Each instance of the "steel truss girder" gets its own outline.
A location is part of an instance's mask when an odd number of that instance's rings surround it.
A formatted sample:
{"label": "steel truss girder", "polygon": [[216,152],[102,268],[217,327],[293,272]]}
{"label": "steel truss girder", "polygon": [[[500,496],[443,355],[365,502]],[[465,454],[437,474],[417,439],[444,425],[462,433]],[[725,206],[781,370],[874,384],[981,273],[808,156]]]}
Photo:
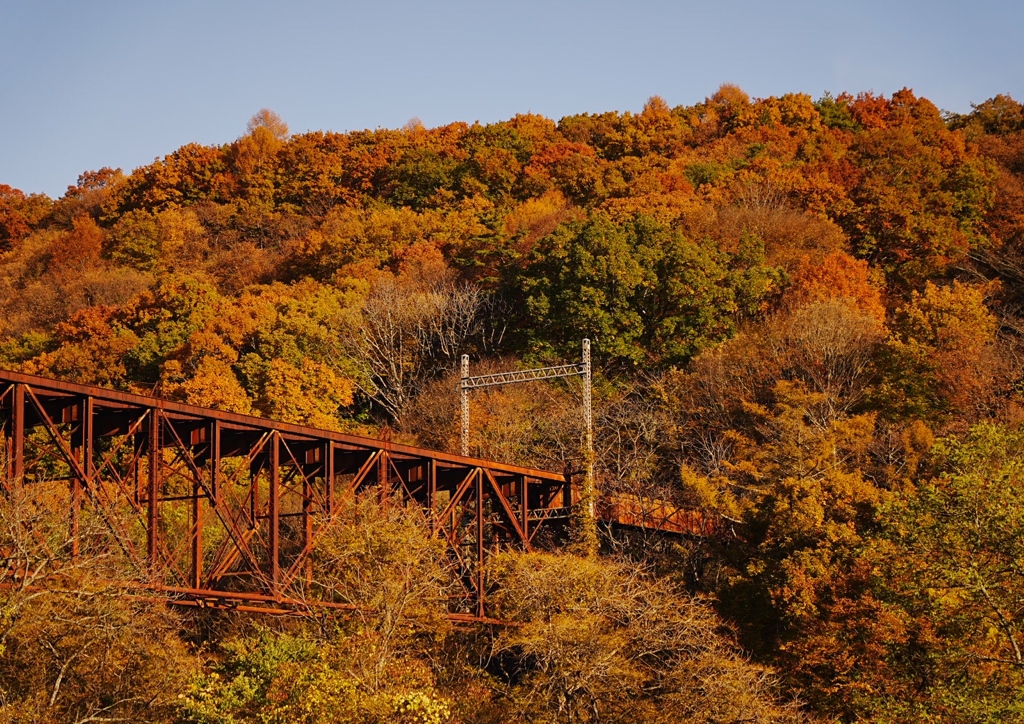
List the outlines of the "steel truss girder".
{"label": "steel truss girder", "polygon": [[585,364],[569,364],[558,366],[520,370],[476,376],[464,377],[460,380],[460,389],[467,390],[518,383],[537,381],[574,376],[582,376],[588,373]]}
{"label": "steel truss girder", "polygon": [[550,531],[549,540],[563,540],[572,491],[570,476],[259,418],[201,408],[154,398],[0,370],[0,432],[6,464],[0,470],[3,489],[39,484],[65,486],[73,556],[78,554],[80,517],[88,512],[104,522],[107,548],[120,550],[137,572],[141,593],[183,605],[223,607],[279,613],[305,607],[345,608],[344,604],[310,596],[310,558],[321,535],[337,519],[337,497],[374,490],[386,500],[394,497],[422,511],[432,531],[448,543],[448,551],[466,593],[452,597],[451,617],[458,620],[488,620],[486,566],[489,555],[504,547],[531,550],[541,529]]}

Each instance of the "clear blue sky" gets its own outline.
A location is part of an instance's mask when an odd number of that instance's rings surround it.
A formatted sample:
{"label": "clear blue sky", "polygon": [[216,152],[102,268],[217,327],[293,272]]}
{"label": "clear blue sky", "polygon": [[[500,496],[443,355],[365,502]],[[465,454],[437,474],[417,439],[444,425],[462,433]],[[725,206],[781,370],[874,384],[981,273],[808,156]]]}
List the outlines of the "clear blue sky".
{"label": "clear blue sky", "polygon": [[907,85],[944,109],[961,112],[1001,91],[1024,100],[1024,3],[1015,0],[931,1],[726,0],[502,1],[395,0],[372,2],[197,0],[0,0],[0,183],[57,197],[84,171],[111,165],[129,171],[192,141],[217,145],[241,136],[249,118],[263,106],[277,111],[295,131],[399,127],[415,116],[431,127],[457,120],[491,122],[529,111],[556,118],[577,112],[636,111],[655,93],[672,105],[698,103],[724,82],[737,83],[752,96],[868,90],[888,94]]}

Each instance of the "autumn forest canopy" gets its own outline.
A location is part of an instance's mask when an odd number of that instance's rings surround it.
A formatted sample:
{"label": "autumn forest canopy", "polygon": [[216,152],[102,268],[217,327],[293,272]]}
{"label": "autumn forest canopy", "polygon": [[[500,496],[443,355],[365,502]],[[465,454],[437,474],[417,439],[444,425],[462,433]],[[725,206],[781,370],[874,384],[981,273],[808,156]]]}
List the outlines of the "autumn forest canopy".
{"label": "autumn forest canopy", "polygon": [[[601,558],[503,553],[492,564],[502,614],[516,624],[496,633],[453,629],[444,617],[445,570],[418,518],[356,499],[324,551],[325,561],[356,561],[367,574],[335,582],[365,613],[335,620],[259,621],[160,610],[109,593],[119,562],[102,558],[46,568],[51,594],[0,590],[0,722],[99,720],[103,717],[186,722],[669,722],[772,721],[992,722],[1024,719],[1024,105],[1001,94],[958,116],[909,91],[754,99],[728,84],[700,104],[674,107],[654,96],[639,113],[585,113],[554,120],[527,113],[499,123],[294,134],[277,114],[262,109],[238,139],[220,146],[186,145],[129,174],[109,168],[86,172],[58,200],[0,185],[0,367],[374,437],[387,425],[396,439],[450,452],[458,449],[458,359],[469,353],[477,373],[575,360],[584,336],[594,343],[597,488],[699,510],[720,523],[714,537],[678,540],[626,530],[603,530]],[[579,386],[559,381],[481,391],[472,398],[472,454],[554,470],[580,464]],[[0,550],[30,553],[37,544],[24,523],[40,506],[8,495],[0,519]]]}

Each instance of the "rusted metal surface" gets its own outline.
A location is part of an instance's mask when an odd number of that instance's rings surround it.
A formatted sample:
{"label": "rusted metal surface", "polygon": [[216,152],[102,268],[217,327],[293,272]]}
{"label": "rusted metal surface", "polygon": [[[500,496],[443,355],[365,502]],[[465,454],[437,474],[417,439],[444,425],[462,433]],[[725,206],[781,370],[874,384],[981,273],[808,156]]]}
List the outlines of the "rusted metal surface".
{"label": "rusted metal surface", "polygon": [[720,521],[699,511],[684,509],[658,499],[647,499],[624,495],[613,495],[599,498],[597,504],[597,514],[599,519],[614,526],[637,528],[673,535],[692,537],[708,537],[720,533]]}
{"label": "rusted metal surface", "polygon": [[[71,539],[77,547],[80,518],[86,514],[102,520],[106,538],[99,544],[123,552],[153,596],[185,605],[278,613],[305,607],[346,608],[318,590],[310,566],[318,540],[337,514],[341,499],[368,491],[420,507],[434,533],[443,540],[465,591],[452,597],[450,613],[454,620],[490,620],[485,572],[488,558],[502,547],[530,550],[541,542],[554,546],[565,540],[573,493],[571,475],[505,464],[249,416],[201,408],[160,399],[0,370],[0,438],[4,445],[3,486],[53,485],[67,503]],[[656,528],[671,533],[703,533],[703,526],[665,509],[656,521],[627,500],[609,501],[599,511],[615,524]]]}
{"label": "rusted metal surface", "polygon": [[445,541],[466,592],[452,598],[451,615],[456,619],[488,619],[485,568],[488,557],[502,547],[530,550],[542,530],[557,544],[567,524],[570,481],[562,474],[421,449],[389,442],[0,370],[0,435],[5,445],[4,485],[51,485],[64,490],[73,542],[83,510],[104,520],[108,548],[118,548],[147,581],[152,593],[183,604],[279,612],[301,606],[339,607],[337,603],[318,596],[308,565],[319,537],[337,511],[340,499],[368,490],[421,507],[434,533]]}

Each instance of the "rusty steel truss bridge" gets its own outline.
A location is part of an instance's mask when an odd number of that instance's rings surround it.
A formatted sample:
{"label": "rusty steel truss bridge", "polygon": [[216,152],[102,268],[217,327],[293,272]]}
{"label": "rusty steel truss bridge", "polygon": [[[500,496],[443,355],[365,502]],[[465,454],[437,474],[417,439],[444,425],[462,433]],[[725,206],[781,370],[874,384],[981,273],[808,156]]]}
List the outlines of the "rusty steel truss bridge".
{"label": "rusty steel truss bridge", "polygon": [[[382,499],[418,506],[434,534],[443,540],[463,590],[451,598],[450,615],[457,620],[488,620],[486,562],[492,551],[508,547],[528,550],[565,541],[574,496],[572,475],[515,466],[251,416],[207,409],[150,397],[0,370],[0,435],[4,463],[0,479],[7,492],[23,486],[44,485],[58,491],[69,528],[67,539],[77,555],[83,519],[100,520],[107,548],[119,551],[143,577],[146,594],[182,605],[284,614],[314,606],[345,608],[344,604],[310,596],[310,568],[318,540],[337,516],[343,501],[370,489]],[[662,509],[656,521],[647,518],[632,501],[610,500],[598,506],[598,514],[622,525],[653,528],[671,533],[704,533],[705,521],[682,511]]]}

